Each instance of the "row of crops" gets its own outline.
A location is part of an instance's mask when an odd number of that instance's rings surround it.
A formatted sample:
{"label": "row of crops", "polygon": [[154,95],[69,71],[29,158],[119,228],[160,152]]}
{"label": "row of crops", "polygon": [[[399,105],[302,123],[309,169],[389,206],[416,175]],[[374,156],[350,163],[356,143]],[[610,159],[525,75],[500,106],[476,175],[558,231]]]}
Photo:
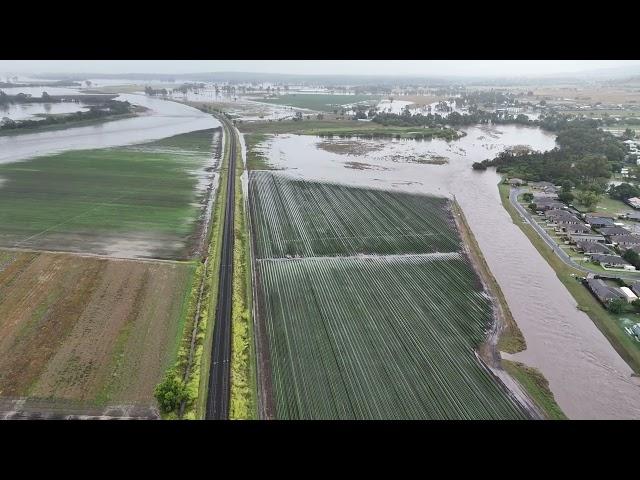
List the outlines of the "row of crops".
{"label": "row of crops", "polygon": [[484,339],[492,317],[491,304],[461,248],[460,239],[446,199],[295,180],[282,173],[252,171],[249,175],[252,221],[257,260],[259,320],[266,326],[271,368],[271,393],[277,418],[288,419],[526,419],[526,414],[476,357],[475,350]]}
{"label": "row of crops", "polygon": [[359,253],[385,254],[444,252],[460,250],[460,244],[446,199],[442,198],[361,188],[291,179],[285,175],[264,171],[253,171],[249,178],[249,187],[252,197],[252,214],[257,227],[257,257],[351,255]]}
{"label": "row of crops", "polygon": [[264,314],[268,327],[273,375],[273,387],[278,418],[296,419],[525,419],[523,412],[506,394],[476,359],[473,348],[483,340],[485,327],[491,319],[491,304],[477,288],[475,274],[464,257],[457,252],[442,256],[420,255],[364,258],[340,257],[322,259],[266,260],[259,261],[266,302]]}

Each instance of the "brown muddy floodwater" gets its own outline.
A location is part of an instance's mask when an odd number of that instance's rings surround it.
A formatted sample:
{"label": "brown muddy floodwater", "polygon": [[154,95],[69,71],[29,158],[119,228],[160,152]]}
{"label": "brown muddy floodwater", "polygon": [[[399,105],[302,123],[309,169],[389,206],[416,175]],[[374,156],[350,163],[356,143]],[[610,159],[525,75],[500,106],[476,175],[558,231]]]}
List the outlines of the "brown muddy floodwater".
{"label": "brown muddy floodwater", "polygon": [[[311,136],[283,135],[273,136],[264,143],[263,151],[275,166],[286,169],[287,174],[301,178],[456,197],[494,275],[501,287],[515,319],[523,332],[528,346],[527,350],[511,358],[539,369],[546,377],[558,403],[567,416],[574,419],[640,419],[640,382],[587,315],[576,308],[576,302],[502,206],[497,186],[500,177],[492,169],[482,172],[472,170],[471,163],[492,157],[507,147],[526,145],[536,150],[546,150],[555,147],[555,136],[534,128],[515,126],[475,127],[465,129],[467,135],[458,141],[360,140],[372,144],[366,154],[329,152],[316,145],[327,140]],[[421,164],[410,161],[416,156],[446,157],[450,162],[441,165]],[[359,162],[376,168],[354,169],[353,162]]]}

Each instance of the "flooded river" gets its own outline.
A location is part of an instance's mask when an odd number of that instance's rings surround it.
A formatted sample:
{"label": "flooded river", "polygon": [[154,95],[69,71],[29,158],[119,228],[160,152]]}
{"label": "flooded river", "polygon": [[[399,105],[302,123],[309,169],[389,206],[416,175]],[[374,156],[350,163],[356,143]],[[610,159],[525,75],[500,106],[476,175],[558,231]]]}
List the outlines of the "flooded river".
{"label": "flooded river", "polygon": [[[502,289],[514,316],[526,339],[528,349],[512,358],[540,369],[547,379],[559,405],[571,419],[609,419],[640,418],[640,384],[629,368],[586,314],[576,309],[576,302],[544,260],[502,207],[497,186],[500,177],[491,169],[484,172],[473,171],[470,164],[493,156],[509,146],[527,145],[537,150],[554,148],[555,137],[538,129],[518,126],[468,127],[466,136],[456,142],[396,140],[392,141],[363,140],[351,143],[344,139],[327,140],[309,136],[284,135],[274,136],[265,143],[264,152],[274,165],[287,169],[287,173],[295,177],[455,197],[460,204],[491,269]],[[449,162],[441,165],[416,163],[415,158],[425,159],[445,157]]]}
{"label": "flooded river", "polygon": [[134,94],[122,94],[116,99],[123,100],[150,108],[148,113],[137,117],[107,122],[84,127],[72,127],[67,129],[15,135],[0,136],[0,163],[6,163],[36,156],[71,150],[101,148],[139,143],[163,138],[192,131],[217,127],[221,124],[210,115],[183,104]]}

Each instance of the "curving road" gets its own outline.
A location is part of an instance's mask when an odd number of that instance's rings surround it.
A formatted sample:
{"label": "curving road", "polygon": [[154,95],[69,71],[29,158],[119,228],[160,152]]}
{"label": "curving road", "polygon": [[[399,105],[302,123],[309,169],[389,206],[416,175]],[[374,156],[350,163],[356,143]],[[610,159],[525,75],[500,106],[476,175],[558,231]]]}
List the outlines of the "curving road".
{"label": "curving road", "polygon": [[218,291],[213,337],[213,343],[205,419],[222,420],[229,419],[230,385],[231,332],[232,294],[234,233],[235,186],[236,163],[236,137],[233,126],[225,119],[220,118],[226,128],[226,132],[229,136],[229,155],[227,185],[227,195],[225,207]]}
{"label": "curving road", "polygon": [[573,260],[556,242],[535,220],[530,212],[517,201],[519,195],[528,191],[520,188],[511,188],[509,195],[510,202],[517,210],[537,232],[540,236],[552,249],[563,262],[569,266],[586,274],[596,274],[601,277],[612,278],[619,278],[632,280],[636,280],[640,279],[639,275],[620,272],[616,272],[610,274],[589,269],[578,263]]}

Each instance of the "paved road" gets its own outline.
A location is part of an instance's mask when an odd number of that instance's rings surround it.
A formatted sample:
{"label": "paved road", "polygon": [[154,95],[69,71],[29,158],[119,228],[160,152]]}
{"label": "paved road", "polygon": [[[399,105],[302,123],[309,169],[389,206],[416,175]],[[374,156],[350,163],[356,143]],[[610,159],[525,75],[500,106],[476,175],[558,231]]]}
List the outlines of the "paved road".
{"label": "paved road", "polygon": [[519,195],[528,191],[518,188],[512,188],[509,195],[509,199],[511,203],[518,211],[538,233],[543,240],[548,244],[560,259],[569,266],[586,274],[592,273],[602,277],[613,278],[619,278],[635,280],[639,279],[639,275],[620,272],[608,273],[591,270],[576,262],[567,254],[545,230],[538,224],[532,214],[517,201]]}
{"label": "paved road", "polygon": [[233,127],[227,120],[223,120],[227,128],[226,131],[229,136],[229,153],[227,195],[224,217],[221,260],[213,343],[206,411],[205,419],[223,420],[228,419],[229,411],[230,389],[231,326],[233,262],[234,229],[236,138]]}

